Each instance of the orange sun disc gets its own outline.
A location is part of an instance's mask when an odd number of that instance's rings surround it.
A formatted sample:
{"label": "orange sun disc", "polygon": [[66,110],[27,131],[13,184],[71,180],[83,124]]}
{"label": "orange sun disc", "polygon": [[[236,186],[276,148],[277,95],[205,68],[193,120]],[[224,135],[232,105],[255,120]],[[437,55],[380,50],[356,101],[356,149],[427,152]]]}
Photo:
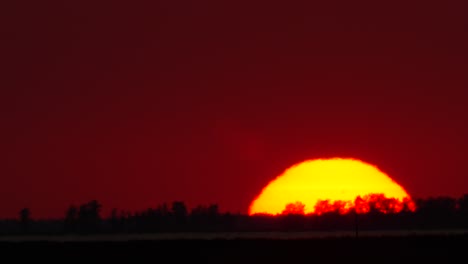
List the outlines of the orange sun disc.
{"label": "orange sun disc", "polygon": [[[402,211],[402,203],[412,201],[407,192],[387,175],[374,166],[356,159],[343,158],[308,160],[292,166],[267,185],[250,205],[249,214],[280,214],[292,208],[299,206],[302,214],[318,213],[324,200],[327,205],[339,204],[339,209],[342,214],[354,206],[358,212],[358,201],[369,201],[377,197],[384,197],[395,202],[393,211]],[[368,208],[360,211],[367,212]]]}

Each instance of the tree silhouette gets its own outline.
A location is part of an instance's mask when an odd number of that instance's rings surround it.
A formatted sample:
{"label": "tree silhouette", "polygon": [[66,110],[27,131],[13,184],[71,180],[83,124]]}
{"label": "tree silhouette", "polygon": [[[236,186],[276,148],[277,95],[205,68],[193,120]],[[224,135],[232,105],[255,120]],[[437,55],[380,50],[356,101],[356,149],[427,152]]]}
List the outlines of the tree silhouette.
{"label": "tree silhouette", "polygon": [[318,200],[314,207],[314,213],[318,215],[321,215],[326,213],[343,214],[348,213],[351,207],[352,207],[352,203],[348,201],[343,201],[337,200],[332,203],[331,204],[329,200]]}
{"label": "tree silhouette", "polygon": [[30,231],[31,215],[30,209],[28,208],[22,208],[24,209],[20,210],[19,214],[21,229],[22,233],[26,233]]}
{"label": "tree silhouette", "polygon": [[65,232],[69,232],[73,233],[77,231],[78,215],[78,208],[74,205],[72,205],[67,209],[65,218],[64,223]]}
{"label": "tree silhouette", "polygon": [[216,204],[210,204],[208,207],[208,215],[211,219],[215,220],[219,215],[219,206]]}
{"label": "tree silhouette", "polygon": [[179,201],[174,201],[172,205],[172,211],[176,217],[185,218],[187,215],[187,209],[184,203],[185,202]]}
{"label": "tree silhouette", "polygon": [[280,215],[258,214],[252,216],[243,214],[220,214],[218,204],[198,205],[189,211],[183,201],[175,201],[170,204],[164,203],[156,207],[134,212],[112,209],[110,214],[104,220],[101,216],[102,206],[96,199],[78,206],[72,205],[67,209],[64,219],[59,221],[42,221],[32,222],[30,210],[26,207],[19,211],[18,217],[9,231],[2,230],[2,226],[7,226],[8,222],[0,223],[0,233],[13,232],[45,233],[60,229],[67,233],[88,234],[102,232],[155,232],[204,231],[282,231],[293,230],[297,231],[316,230],[353,230],[356,226],[357,219],[359,223],[359,230],[382,229],[413,229],[468,228],[468,193],[458,199],[442,196],[416,200],[416,203],[409,199],[401,201],[378,194],[357,197],[354,202],[348,201],[318,201],[314,208],[314,213],[305,215],[305,205],[300,202],[287,204]]}
{"label": "tree silhouette", "polygon": [[188,214],[186,206],[185,206],[184,202],[180,201],[174,201],[172,204],[172,211],[174,219],[174,224],[176,228],[180,230],[185,229],[186,225],[187,217]]}
{"label": "tree silhouette", "polygon": [[221,226],[219,225],[220,217],[219,208],[217,204],[211,204],[207,206],[200,205],[192,209],[189,216],[190,224],[192,228],[198,231],[212,231],[216,230]]}
{"label": "tree silhouette", "polygon": [[427,199],[418,199],[417,202],[418,211],[426,214],[435,215],[442,215],[451,214],[455,211],[457,206],[457,202],[455,198],[444,196],[440,196],[438,197],[431,197]]}
{"label": "tree silhouette", "polygon": [[459,211],[464,215],[468,215],[468,194],[464,194],[461,198],[458,199],[457,203]]}
{"label": "tree silhouette", "polygon": [[111,231],[113,232],[117,232],[121,231],[121,222],[120,218],[118,214],[118,209],[114,208],[111,211],[109,222]]}
{"label": "tree silhouette", "polygon": [[102,206],[97,200],[93,200],[85,204],[81,205],[78,214],[78,219],[79,231],[84,233],[95,232],[99,231],[99,226],[101,221],[101,217],[100,215]]}
{"label": "tree silhouette", "polygon": [[282,214],[286,215],[289,214],[304,215],[305,213],[305,205],[301,202],[297,201],[294,203],[290,203],[286,205],[284,211],[283,209]]}

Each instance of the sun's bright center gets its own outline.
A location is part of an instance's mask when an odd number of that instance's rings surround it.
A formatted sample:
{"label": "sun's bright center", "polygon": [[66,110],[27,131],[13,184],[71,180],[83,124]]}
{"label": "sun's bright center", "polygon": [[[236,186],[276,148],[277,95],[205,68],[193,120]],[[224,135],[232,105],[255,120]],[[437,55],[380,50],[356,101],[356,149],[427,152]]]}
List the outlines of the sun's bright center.
{"label": "sun's bright center", "polygon": [[265,187],[257,198],[251,204],[249,210],[250,214],[262,213],[271,214],[279,214],[283,212],[288,204],[293,204],[298,202],[305,206],[304,213],[314,213],[318,202],[327,200],[330,202],[338,201],[348,204],[343,207],[352,207],[358,196],[362,197],[373,194],[383,194],[387,198],[393,198],[401,202],[410,198],[410,197],[404,189],[387,175],[374,166],[356,159],[333,158],[331,159],[325,159],[309,160],[292,166]]}

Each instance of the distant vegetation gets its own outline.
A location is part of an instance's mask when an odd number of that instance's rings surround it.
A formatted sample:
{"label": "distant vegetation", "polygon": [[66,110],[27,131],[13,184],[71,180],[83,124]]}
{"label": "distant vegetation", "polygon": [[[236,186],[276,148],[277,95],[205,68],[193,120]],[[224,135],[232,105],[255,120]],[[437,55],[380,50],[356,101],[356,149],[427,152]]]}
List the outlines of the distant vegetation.
{"label": "distant vegetation", "polygon": [[[388,198],[383,194],[370,194],[362,197],[358,195],[354,201],[341,201],[319,200],[314,207],[314,214],[320,215],[326,213],[333,213],[346,214],[351,211],[356,212],[359,214],[364,214],[373,211],[377,211],[383,213],[396,213],[412,211],[413,213],[416,209],[416,204],[409,198],[405,198],[401,200],[394,198]],[[294,203],[287,204],[281,214],[305,214],[305,205],[298,201]]]}
{"label": "distant vegetation", "polygon": [[157,207],[131,213],[113,209],[109,216],[102,217],[102,205],[96,200],[77,206],[70,206],[62,219],[54,220],[35,220],[31,211],[27,208],[20,209],[18,219],[6,220],[0,220],[0,235],[27,234],[84,234],[107,233],[149,233],[172,232],[232,232],[255,231],[290,231],[371,230],[397,230],[464,229],[468,228],[468,193],[459,198],[445,197],[436,197],[424,199],[419,199],[413,202],[399,203],[377,194],[367,198],[364,207],[353,206],[344,210],[343,203],[322,201],[316,205],[316,214],[304,215],[304,206],[300,203],[288,204],[282,214],[278,215],[257,214],[251,216],[242,214],[220,213],[218,205],[214,204],[205,206],[201,205],[189,210],[183,201],[175,201],[170,204],[165,203]]}

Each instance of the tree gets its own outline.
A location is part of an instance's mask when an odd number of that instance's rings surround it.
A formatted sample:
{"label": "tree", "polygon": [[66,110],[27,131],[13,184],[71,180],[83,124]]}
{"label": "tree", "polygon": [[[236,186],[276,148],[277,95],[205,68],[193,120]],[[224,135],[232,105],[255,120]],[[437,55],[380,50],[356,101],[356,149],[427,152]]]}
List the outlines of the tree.
{"label": "tree", "polygon": [[31,217],[30,209],[28,208],[22,208],[24,209],[20,210],[19,214],[21,229],[22,232],[25,233],[29,232],[30,224],[31,220],[30,215]]}
{"label": "tree", "polygon": [[188,214],[187,209],[183,201],[174,201],[172,205],[172,212],[174,220],[173,224],[175,228],[175,229],[179,231],[184,229],[186,227],[187,221],[187,216]]}
{"label": "tree", "polygon": [[185,202],[179,201],[174,201],[172,205],[172,211],[176,219],[184,219],[186,218],[188,213],[187,214],[187,209],[184,203]]}
{"label": "tree", "polygon": [[284,211],[283,209],[282,214],[286,215],[291,214],[300,215],[304,215],[305,213],[305,205],[301,202],[298,201],[294,203],[290,203],[286,205]]}
{"label": "tree", "polygon": [[89,202],[81,205],[78,214],[78,220],[80,232],[81,231],[86,233],[91,232],[96,232],[99,230],[99,226],[101,222],[101,217],[100,215],[102,206],[101,205],[97,200],[93,200]]}
{"label": "tree", "polygon": [[115,232],[120,230],[120,221],[118,213],[118,210],[115,208],[114,207],[111,211],[110,219],[109,223],[110,221],[111,230]]}
{"label": "tree", "polygon": [[418,211],[428,214],[433,215],[449,215],[455,212],[456,211],[457,203],[456,199],[455,199],[451,197],[444,196],[440,196],[438,197],[431,197],[427,199],[420,199],[416,202],[418,202]]}
{"label": "tree", "polygon": [[67,209],[64,224],[65,232],[76,232],[77,230],[78,212],[78,208],[74,205],[72,205]]}
{"label": "tree", "polygon": [[212,204],[208,206],[208,215],[212,218],[217,218],[219,215],[219,206],[216,204]]}
{"label": "tree", "polygon": [[458,209],[463,215],[467,215],[468,217],[468,194],[464,194],[461,198],[458,199],[457,204]]}

